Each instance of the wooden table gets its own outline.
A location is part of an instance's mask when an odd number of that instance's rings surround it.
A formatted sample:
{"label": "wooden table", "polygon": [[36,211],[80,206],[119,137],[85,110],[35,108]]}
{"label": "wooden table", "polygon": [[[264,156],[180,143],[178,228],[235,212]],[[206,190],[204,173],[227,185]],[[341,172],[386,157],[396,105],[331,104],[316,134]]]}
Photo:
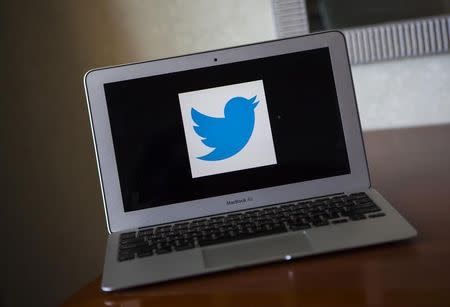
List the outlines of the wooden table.
{"label": "wooden table", "polygon": [[88,284],[67,300],[64,306],[197,306],[360,306],[373,305],[396,306],[450,306],[450,125],[441,126],[369,132],[364,135],[373,185],[415,226],[419,233],[417,238],[407,241],[301,259],[287,263],[279,263],[225,272],[197,278],[193,278],[104,295],[100,290],[100,278]]}

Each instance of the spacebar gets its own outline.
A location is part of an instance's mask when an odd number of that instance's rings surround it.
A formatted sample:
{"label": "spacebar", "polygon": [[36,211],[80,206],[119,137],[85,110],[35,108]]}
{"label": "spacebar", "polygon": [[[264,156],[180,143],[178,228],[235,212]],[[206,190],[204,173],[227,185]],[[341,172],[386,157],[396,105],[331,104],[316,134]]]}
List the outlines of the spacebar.
{"label": "spacebar", "polygon": [[224,243],[229,242],[236,241],[253,238],[270,235],[275,234],[282,233],[287,231],[286,227],[280,227],[276,228],[272,228],[271,230],[267,230],[249,233],[240,234],[235,236],[230,236],[228,235],[220,237],[213,239],[199,239],[198,242],[200,246],[205,246]]}

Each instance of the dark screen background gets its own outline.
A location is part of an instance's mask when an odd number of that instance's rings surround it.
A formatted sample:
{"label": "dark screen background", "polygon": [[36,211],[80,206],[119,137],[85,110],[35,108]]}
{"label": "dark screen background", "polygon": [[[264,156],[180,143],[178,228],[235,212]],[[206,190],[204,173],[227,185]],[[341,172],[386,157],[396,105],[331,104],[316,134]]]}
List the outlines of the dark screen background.
{"label": "dark screen background", "polygon": [[[104,84],[125,212],[129,211],[279,185],[341,175],[350,173],[328,47],[301,52],[156,76]],[[202,177],[192,179],[178,96],[179,93],[251,81],[263,79],[277,161],[277,165],[273,165]]]}

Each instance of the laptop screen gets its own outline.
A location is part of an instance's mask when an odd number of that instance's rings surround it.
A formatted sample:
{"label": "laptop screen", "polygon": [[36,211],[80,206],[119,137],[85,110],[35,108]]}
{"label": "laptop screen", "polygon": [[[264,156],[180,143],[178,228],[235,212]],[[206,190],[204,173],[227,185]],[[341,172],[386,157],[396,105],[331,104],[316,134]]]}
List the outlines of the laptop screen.
{"label": "laptop screen", "polygon": [[317,179],[349,174],[350,170],[328,48],[311,50],[185,71],[110,83],[104,85],[124,207],[126,212],[211,197]]}

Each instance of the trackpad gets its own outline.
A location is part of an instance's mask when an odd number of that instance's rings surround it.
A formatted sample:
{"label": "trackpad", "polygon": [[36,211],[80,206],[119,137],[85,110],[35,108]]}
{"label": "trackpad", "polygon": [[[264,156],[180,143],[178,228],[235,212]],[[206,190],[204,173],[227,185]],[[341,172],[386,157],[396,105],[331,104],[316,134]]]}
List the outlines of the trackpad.
{"label": "trackpad", "polygon": [[237,242],[225,245],[208,247],[203,249],[203,255],[206,268],[237,266],[265,261],[280,259],[284,259],[288,255],[295,255],[307,253],[311,251],[311,245],[308,238],[302,234],[297,232],[295,233],[289,233],[282,236],[277,236]]}

